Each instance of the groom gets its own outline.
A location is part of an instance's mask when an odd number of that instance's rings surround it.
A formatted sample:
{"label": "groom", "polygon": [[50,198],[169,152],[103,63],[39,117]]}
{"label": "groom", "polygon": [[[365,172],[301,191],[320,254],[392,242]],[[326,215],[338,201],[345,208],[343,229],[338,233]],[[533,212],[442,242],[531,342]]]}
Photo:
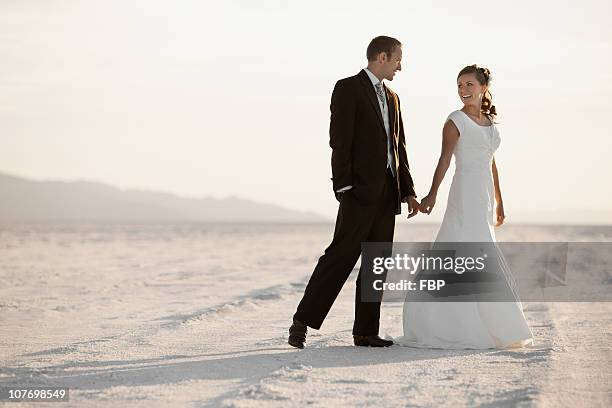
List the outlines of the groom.
{"label": "groom", "polygon": [[[401,213],[401,202],[408,202],[409,218],[417,214],[419,208],[408,164],[403,126],[398,96],[383,84],[383,79],[392,81],[396,72],[401,70],[402,46],[398,40],[390,37],[380,36],[372,40],[367,49],[368,66],[354,76],[339,80],[336,84],[331,98],[330,145],[332,149],[332,163],[333,187],[336,197],[340,203],[332,242],[320,258],[309,281],[302,299],[293,318],[293,323],[289,330],[289,345],[303,349],[308,326],[318,330],[361,254],[361,242],[393,242],[395,215]],[[362,271],[360,270],[356,285],[355,308],[355,319],[352,333],[355,346],[385,347],[392,345],[392,341],[382,339],[378,336],[380,311],[380,299],[376,302],[361,302],[361,291]]]}

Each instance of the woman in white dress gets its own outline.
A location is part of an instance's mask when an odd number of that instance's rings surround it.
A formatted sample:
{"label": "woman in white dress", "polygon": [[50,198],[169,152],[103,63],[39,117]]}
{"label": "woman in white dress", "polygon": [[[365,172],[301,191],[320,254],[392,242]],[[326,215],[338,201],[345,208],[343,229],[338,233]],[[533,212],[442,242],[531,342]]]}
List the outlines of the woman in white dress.
{"label": "woman in white dress", "polygon": [[[496,111],[489,92],[490,74],[489,69],[471,65],[462,69],[457,77],[458,95],[464,106],[459,110],[452,112],[444,124],[442,149],[429,194],[421,200],[420,211],[430,214],[436,203],[438,189],[454,155],[456,168],[450,189],[447,208],[435,242],[496,242],[494,228],[502,225],[505,217],[494,153],[499,146],[501,140],[494,122]],[[514,295],[514,301],[494,302],[406,302],[404,306],[403,325],[405,335],[395,340],[397,344],[416,347],[463,349],[512,348],[533,345],[533,337],[525,319],[519,299]],[[500,252],[498,252],[503,274],[514,294],[514,282]]]}

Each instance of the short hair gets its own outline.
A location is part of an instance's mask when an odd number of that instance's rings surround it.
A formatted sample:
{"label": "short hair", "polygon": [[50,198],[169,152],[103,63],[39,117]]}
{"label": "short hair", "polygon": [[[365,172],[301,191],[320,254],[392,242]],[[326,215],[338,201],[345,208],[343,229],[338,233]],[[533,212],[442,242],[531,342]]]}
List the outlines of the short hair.
{"label": "short hair", "polygon": [[369,62],[375,60],[378,55],[383,51],[389,58],[395,49],[402,46],[401,42],[393,37],[383,36],[377,36],[368,44],[366,55]]}

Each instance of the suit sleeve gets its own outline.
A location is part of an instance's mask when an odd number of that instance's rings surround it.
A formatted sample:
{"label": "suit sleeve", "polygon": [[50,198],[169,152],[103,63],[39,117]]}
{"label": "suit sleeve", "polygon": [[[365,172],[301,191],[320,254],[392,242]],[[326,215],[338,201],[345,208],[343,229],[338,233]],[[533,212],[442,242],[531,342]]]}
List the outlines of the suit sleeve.
{"label": "suit sleeve", "polygon": [[334,191],[353,184],[352,175],[352,145],[354,137],[354,127],[356,108],[355,101],[345,81],[338,81],[335,86],[332,95],[330,108],[331,112],[330,123],[330,146],[332,149],[332,155],[331,160],[333,187]]}
{"label": "suit sleeve", "polygon": [[416,196],[413,179],[412,179],[409,167],[406,148],[404,128],[402,118],[399,100],[399,97],[397,98],[399,115],[399,143],[398,147],[399,163],[400,188],[402,197],[401,196],[402,201],[407,196]]}

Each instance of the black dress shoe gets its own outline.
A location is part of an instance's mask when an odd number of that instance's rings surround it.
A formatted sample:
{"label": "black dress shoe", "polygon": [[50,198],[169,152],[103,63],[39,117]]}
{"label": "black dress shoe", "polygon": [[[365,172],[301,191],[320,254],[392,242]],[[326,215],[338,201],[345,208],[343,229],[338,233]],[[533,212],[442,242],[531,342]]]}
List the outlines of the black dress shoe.
{"label": "black dress shoe", "polygon": [[306,340],[307,326],[295,319],[293,319],[293,323],[289,329],[289,337],[288,342],[291,346],[302,349],[304,348],[304,343]]}
{"label": "black dress shoe", "polygon": [[354,342],[355,346],[372,347],[388,347],[394,344],[392,340],[386,340],[381,338],[377,335],[364,336],[358,335],[353,335]]}

